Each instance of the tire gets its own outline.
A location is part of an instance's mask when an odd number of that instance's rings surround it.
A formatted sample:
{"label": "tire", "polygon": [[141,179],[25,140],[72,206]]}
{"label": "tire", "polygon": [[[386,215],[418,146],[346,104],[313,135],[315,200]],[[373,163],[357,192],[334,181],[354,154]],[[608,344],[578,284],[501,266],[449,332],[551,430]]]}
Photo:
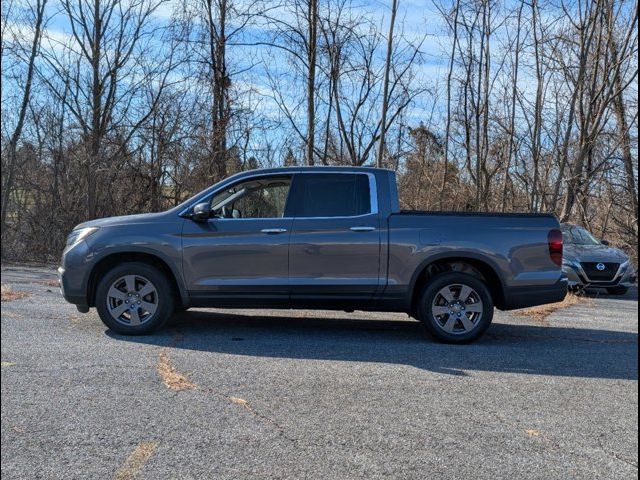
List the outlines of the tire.
{"label": "tire", "polygon": [[620,286],[616,287],[606,288],[608,294],[613,295],[624,295],[628,292],[629,288],[624,286]]}
{"label": "tire", "polygon": [[100,317],[104,324],[114,332],[125,335],[145,335],[151,333],[160,327],[170,318],[174,311],[174,294],[171,284],[165,274],[156,268],[145,263],[135,262],[129,262],[117,266],[108,271],[99,282],[96,289],[95,304]]}
{"label": "tire", "polygon": [[488,288],[482,281],[468,274],[456,272],[447,272],[438,275],[431,279],[424,288],[417,307],[418,318],[423,323],[430,334],[440,341],[453,344],[466,344],[478,339],[490,325],[494,314],[494,306],[492,297]]}

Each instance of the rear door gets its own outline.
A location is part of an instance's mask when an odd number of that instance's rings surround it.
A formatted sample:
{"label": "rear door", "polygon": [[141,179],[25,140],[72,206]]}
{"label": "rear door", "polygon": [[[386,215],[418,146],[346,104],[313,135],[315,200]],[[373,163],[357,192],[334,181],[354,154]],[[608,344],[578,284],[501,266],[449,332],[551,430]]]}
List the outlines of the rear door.
{"label": "rear door", "polygon": [[377,192],[374,174],[364,173],[300,173],[295,176],[292,194],[294,216],[290,239],[289,258],[289,278],[293,303],[300,300],[309,305],[309,300],[356,299],[372,298],[380,283],[380,257],[381,239],[377,201]]}

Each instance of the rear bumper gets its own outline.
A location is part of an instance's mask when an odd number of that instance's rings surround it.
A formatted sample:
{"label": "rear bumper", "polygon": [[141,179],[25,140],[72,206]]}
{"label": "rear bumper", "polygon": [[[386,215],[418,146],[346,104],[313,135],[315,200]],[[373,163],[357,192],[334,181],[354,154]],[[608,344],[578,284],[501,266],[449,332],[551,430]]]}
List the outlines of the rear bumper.
{"label": "rear bumper", "polygon": [[529,307],[546,304],[560,302],[565,298],[568,290],[568,280],[566,276],[562,276],[555,284],[546,286],[538,285],[534,286],[511,288],[505,292],[505,301],[503,310],[510,310]]}

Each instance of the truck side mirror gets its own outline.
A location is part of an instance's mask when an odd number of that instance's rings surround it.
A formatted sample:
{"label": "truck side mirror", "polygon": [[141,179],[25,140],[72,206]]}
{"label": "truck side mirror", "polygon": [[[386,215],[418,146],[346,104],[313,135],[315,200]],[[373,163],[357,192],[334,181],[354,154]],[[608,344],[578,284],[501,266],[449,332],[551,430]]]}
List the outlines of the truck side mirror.
{"label": "truck side mirror", "polygon": [[195,221],[202,222],[209,220],[211,213],[211,208],[209,202],[205,202],[197,204],[193,207],[193,212],[190,218]]}

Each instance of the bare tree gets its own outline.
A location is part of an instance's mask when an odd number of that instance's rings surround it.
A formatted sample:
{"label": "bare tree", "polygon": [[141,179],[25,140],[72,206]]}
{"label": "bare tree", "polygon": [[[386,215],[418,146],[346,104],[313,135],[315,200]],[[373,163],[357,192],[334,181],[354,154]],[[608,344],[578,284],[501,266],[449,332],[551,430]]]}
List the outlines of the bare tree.
{"label": "bare tree", "polygon": [[378,148],[377,160],[376,163],[379,169],[383,164],[383,158],[385,146],[385,137],[387,125],[387,114],[389,99],[389,76],[391,68],[392,51],[393,49],[395,20],[398,8],[398,0],[392,0],[391,15],[388,34],[387,37],[387,48],[384,72],[381,119],[380,122],[381,126],[381,130]]}
{"label": "bare tree", "polygon": [[[627,189],[631,202],[633,214],[637,222],[638,214],[638,194],[636,182],[636,173],[634,167],[634,162],[631,150],[631,142],[630,127],[627,118],[627,109],[624,97],[624,90],[623,69],[616,69],[614,72],[613,82],[614,86],[613,105],[614,112],[616,119],[620,145],[626,176]],[[614,6],[614,2],[607,2],[605,13],[607,26],[606,33],[608,41],[608,46],[612,64],[617,65],[620,60],[620,52],[616,36],[615,13],[613,10]],[[632,29],[637,22],[638,14],[638,6],[636,1],[635,11],[632,15]],[[637,76],[637,72],[631,76]]]}
{"label": "bare tree", "polygon": [[[31,99],[33,82],[36,66],[36,60],[39,54],[43,29],[45,25],[45,9],[47,0],[36,0],[29,10],[28,19],[34,26],[30,39],[25,45],[16,31],[14,47],[19,58],[25,58],[26,66],[26,72],[23,85],[21,85],[21,99],[17,114],[17,120],[9,141],[8,150],[8,161],[6,167],[7,171],[2,186],[1,231],[5,231],[8,210],[8,206],[13,188],[15,173],[17,166],[17,149],[23,130]],[[3,30],[3,43],[7,32]]]}
{"label": "bare tree", "polygon": [[[134,100],[148,82],[157,82],[164,85],[170,70],[171,54],[163,61],[159,61],[159,56],[149,54],[150,42],[155,31],[151,24],[152,15],[164,0],[136,0],[125,3],[115,0],[83,0],[76,2],[65,0],[62,5],[73,35],[66,45],[59,45],[55,39],[51,39],[51,46],[46,57],[50,70],[42,72],[42,78],[57,98],[63,100],[82,130],[85,145],[86,211],[89,219],[97,215],[97,195],[96,172],[102,168],[107,158],[103,148],[106,137],[116,129],[126,125],[125,139],[120,144],[124,146],[151,114],[151,108],[140,114],[134,107]],[[57,82],[49,77],[51,72],[61,81]],[[64,56],[57,53],[61,47],[65,51]]]}
{"label": "bare tree", "polygon": [[[638,239],[637,122],[637,3],[633,0],[579,0],[499,2],[495,0],[434,1],[444,26],[441,46],[423,41],[432,26],[400,15],[406,5],[390,0],[391,23],[355,0],[297,0],[279,3],[262,0],[205,0],[174,2],[163,0],[63,0],[55,5],[41,0],[2,2],[2,258],[47,260],[58,256],[70,228],[90,217],[166,209],[224,176],[249,168],[322,163],[326,165],[379,165],[397,170],[402,208],[555,212],[562,220],[583,224],[636,256]],[[432,65],[442,65],[441,75],[433,75]]]}

